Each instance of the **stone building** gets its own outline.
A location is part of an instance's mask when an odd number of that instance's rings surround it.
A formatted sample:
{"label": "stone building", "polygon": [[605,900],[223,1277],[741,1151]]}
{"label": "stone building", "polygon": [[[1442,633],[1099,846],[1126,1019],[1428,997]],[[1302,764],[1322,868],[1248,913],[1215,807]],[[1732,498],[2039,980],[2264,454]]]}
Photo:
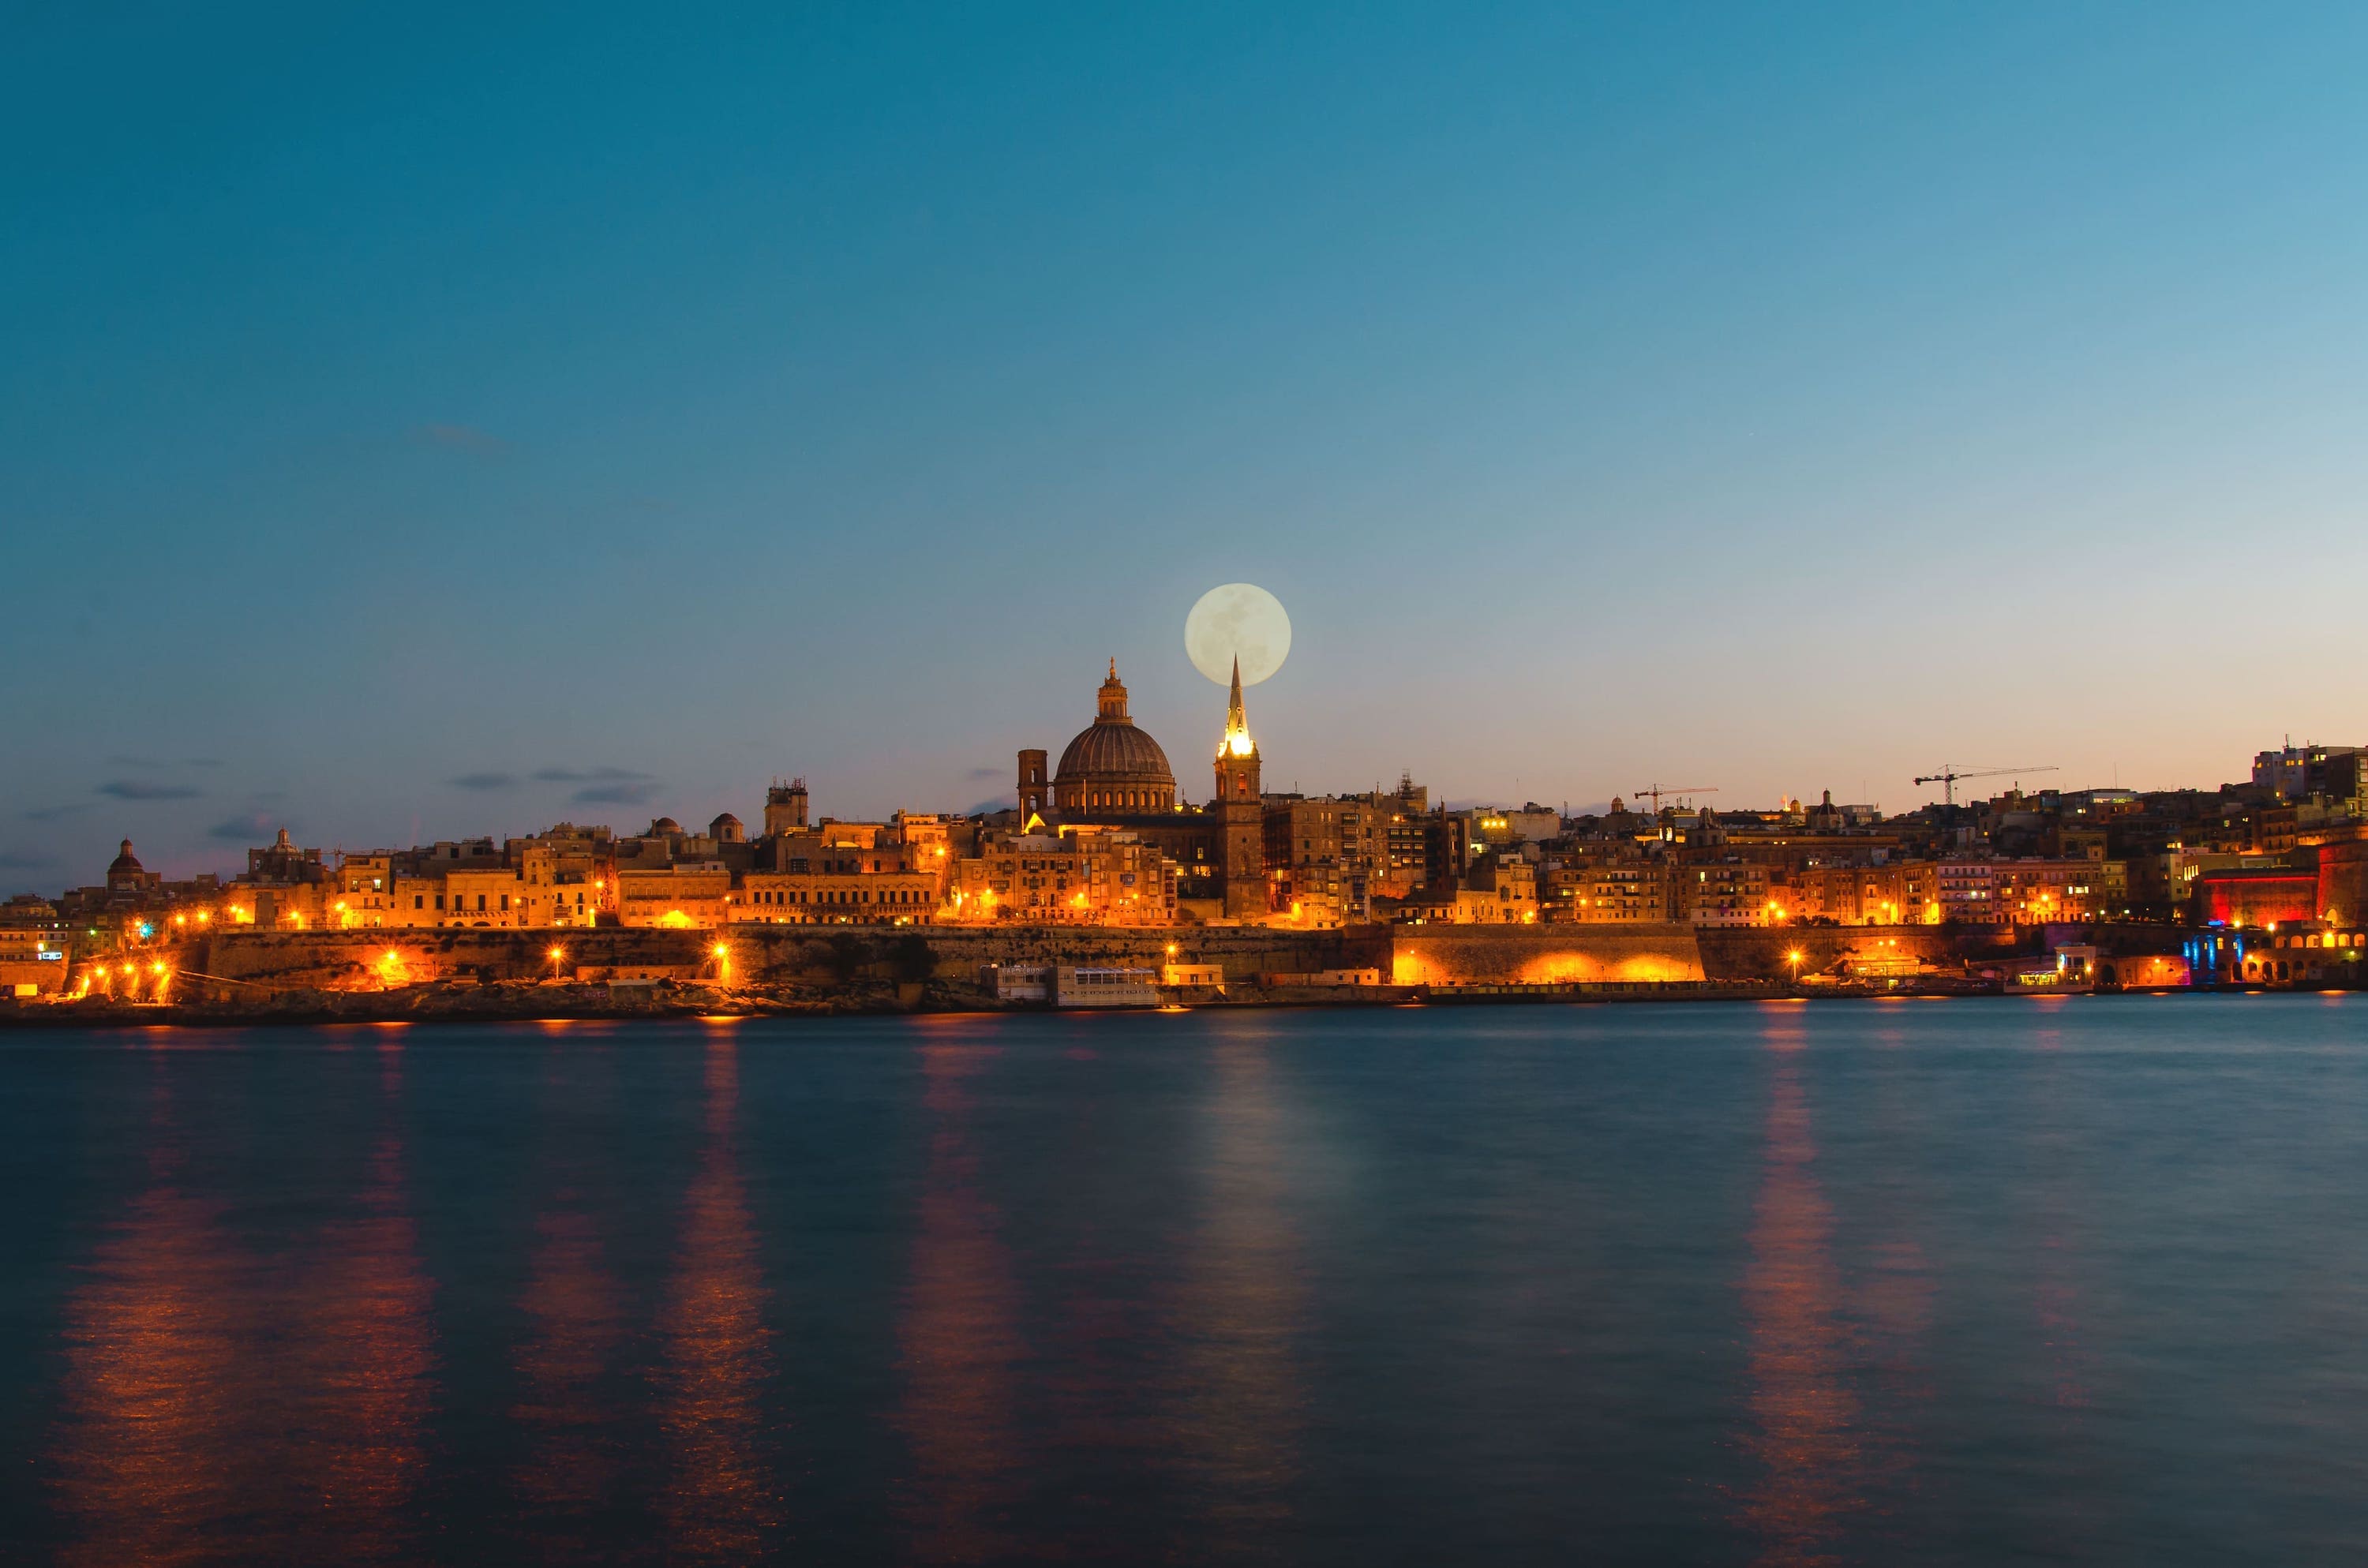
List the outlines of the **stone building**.
{"label": "stone building", "polygon": [[1013,920],[1035,923],[1156,926],[1174,924],[1178,918],[1176,867],[1156,846],[1126,831],[1086,826],[1059,832],[996,835],[959,862],[949,903],[951,917],[966,921]]}

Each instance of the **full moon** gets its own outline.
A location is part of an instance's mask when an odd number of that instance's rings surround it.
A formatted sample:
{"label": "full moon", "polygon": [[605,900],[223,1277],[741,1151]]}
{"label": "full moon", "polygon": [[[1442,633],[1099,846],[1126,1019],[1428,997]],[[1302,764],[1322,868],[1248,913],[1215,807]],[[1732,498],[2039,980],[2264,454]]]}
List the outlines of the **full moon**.
{"label": "full moon", "polygon": [[1229,686],[1236,656],[1245,687],[1267,680],[1281,667],[1292,645],[1291,621],[1278,599],[1265,589],[1243,582],[1216,586],[1203,595],[1190,611],[1185,629],[1185,647],[1194,666],[1213,683]]}

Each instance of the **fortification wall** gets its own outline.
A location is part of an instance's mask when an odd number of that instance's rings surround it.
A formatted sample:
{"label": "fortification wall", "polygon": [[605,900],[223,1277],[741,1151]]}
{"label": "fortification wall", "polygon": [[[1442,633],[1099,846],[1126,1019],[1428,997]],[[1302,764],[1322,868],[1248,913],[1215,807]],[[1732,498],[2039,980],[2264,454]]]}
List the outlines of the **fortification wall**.
{"label": "fortification wall", "polygon": [[972,984],[984,964],[1107,964],[1154,968],[1167,961],[1221,965],[1230,981],[1246,983],[1261,973],[1375,968],[1397,984],[1477,984],[1782,979],[1793,972],[1786,955],[1801,951],[1800,972],[1814,973],[1850,955],[1909,954],[1946,964],[1970,955],[2012,950],[2017,937],[1920,926],[1700,930],[1682,926],[1427,926],[1295,932],[1247,927],[882,927],[740,926],[728,933],[608,927],[586,931],[485,929],[236,933],[192,941],[180,951],[176,968],[268,990],[363,988],[376,983],[385,954],[397,954],[396,972],[405,982],[541,979],[555,972],[548,950],[563,949],[558,973],[655,970],[710,976],[715,943],[728,944],[732,977],[758,983],[826,986],[856,980]]}
{"label": "fortification wall", "polygon": [[[375,985],[383,971],[412,983],[453,980],[529,980],[610,970],[713,974],[713,947],[724,943],[734,978],[758,983],[825,983],[857,979],[971,983],[985,964],[1106,964],[1154,968],[1171,961],[1222,965],[1228,978],[1246,981],[1261,972],[1389,966],[1390,937],[1379,929],[1298,933],[1250,928],[1124,929],[1083,927],[833,928],[750,926],[723,933],[648,928],[390,930],[324,932],[242,932],[194,940],[179,949],[175,965],[199,985],[199,975],[238,983],[229,989],[348,989]],[[556,965],[548,955],[554,946],[564,954]]]}
{"label": "fortification wall", "polygon": [[1696,931],[1686,926],[1419,926],[1393,928],[1389,973],[1397,984],[1565,983],[1582,982],[1645,982],[1700,981],[1707,978]]}
{"label": "fortification wall", "polygon": [[1709,929],[1700,933],[1704,962],[1712,980],[1773,980],[1789,978],[1794,971],[1788,955],[1800,951],[1799,973],[1815,974],[1843,960],[1906,956],[1950,966],[1969,956],[2013,952],[2019,938],[2013,928],[1969,928],[1927,926],[1789,926],[1762,929]]}

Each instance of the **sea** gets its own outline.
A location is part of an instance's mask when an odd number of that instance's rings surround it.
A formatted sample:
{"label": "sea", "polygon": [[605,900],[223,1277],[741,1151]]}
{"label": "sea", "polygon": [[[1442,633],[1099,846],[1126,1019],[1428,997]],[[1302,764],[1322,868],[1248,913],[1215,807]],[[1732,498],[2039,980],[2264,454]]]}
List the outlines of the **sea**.
{"label": "sea", "polygon": [[1084,1015],[0,1033],[0,1560],[12,1563],[990,1562],[1566,1563],[2358,1562],[2368,1558],[2368,994],[2287,994],[1246,1010]]}

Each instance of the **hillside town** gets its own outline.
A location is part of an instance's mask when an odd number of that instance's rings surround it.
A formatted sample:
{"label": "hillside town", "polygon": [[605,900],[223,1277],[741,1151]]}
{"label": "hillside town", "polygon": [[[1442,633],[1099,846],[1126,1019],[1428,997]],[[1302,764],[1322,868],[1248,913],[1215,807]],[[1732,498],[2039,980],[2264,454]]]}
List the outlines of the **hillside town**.
{"label": "hillside town", "polygon": [[1266,790],[1236,670],[1204,801],[1189,801],[1161,744],[1134,722],[1114,662],[1097,693],[1094,720],[1061,752],[1018,750],[1011,806],[971,814],[900,811],[876,821],[816,814],[803,779],[776,780],[749,824],[728,811],[694,828],[662,814],[635,832],[564,822],[529,835],[324,853],[280,832],[235,874],[169,881],[145,869],[129,838],[99,882],[0,904],[0,977],[21,995],[66,989],[79,962],[144,940],[244,931],[646,927],[721,932],[747,926],[1224,927],[1318,931],[1369,926],[1572,926],[1606,927],[2052,926],[2134,922],[2210,932],[2258,929],[2356,951],[2368,903],[2368,746],[2286,744],[2256,756],[2246,781],[2171,790],[2009,787],[1960,802],[1955,786],[1981,772],[1941,770],[1944,801],[1890,815],[1873,804],[1785,799],[1761,807],[1715,806],[1708,790],[1650,791],[1574,815],[1552,806],[1450,807],[1407,776],[1393,789],[1315,795]]}

